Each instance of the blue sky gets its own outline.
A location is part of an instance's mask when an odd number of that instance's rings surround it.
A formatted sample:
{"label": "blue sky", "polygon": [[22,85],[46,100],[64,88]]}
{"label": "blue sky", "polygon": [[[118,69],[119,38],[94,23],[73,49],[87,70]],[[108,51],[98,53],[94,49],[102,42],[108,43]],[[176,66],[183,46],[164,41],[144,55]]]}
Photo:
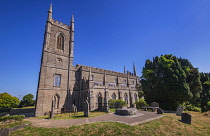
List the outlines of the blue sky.
{"label": "blue sky", "polygon": [[53,5],[53,18],[67,24],[70,22],[71,15],[74,14],[75,18],[75,53],[74,64],[81,64],[110,70],[122,72],[125,64],[127,70],[132,70],[132,63],[135,62],[137,70],[137,74],[140,75],[146,59],[151,59],[155,56],[159,56],[163,54],[173,54],[179,57],[188,59],[195,67],[199,68],[199,72],[210,72],[210,0],[124,0],[56,0],[0,0],[0,48],[1,46],[0,55],[0,93],[7,92],[18,97],[22,97],[29,93],[36,94],[38,79],[38,75],[40,64],[45,25],[47,17],[47,12],[51,1]]}

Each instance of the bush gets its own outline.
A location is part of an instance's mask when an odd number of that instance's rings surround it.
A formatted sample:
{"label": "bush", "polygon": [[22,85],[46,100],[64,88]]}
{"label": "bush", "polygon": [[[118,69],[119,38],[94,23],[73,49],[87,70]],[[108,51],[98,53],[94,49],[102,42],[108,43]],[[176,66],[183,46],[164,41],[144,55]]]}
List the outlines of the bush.
{"label": "bush", "polygon": [[137,108],[139,109],[143,106],[149,106],[143,98],[139,99],[135,102]]}
{"label": "bush", "polygon": [[0,117],[0,122],[9,120],[22,121],[25,117],[25,115],[15,115],[11,116],[6,116]]}
{"label": "bush", "polygon": [[210,101],[207,102],[206,111],[209,111],[210,109]]}
{"label": "bush", "polygon": [[116,100],[110,99],[109,102],[109,107],[112,108],[120,108],[127,105],[128,104],[124,101],[120,99]]}
{"label": "bush", "polygon": [[190,102],[186,102],[181,105],[185,110],[191,111],[194,111],[201,112],[201,108],[199,107],[197,107],[189,103]]}

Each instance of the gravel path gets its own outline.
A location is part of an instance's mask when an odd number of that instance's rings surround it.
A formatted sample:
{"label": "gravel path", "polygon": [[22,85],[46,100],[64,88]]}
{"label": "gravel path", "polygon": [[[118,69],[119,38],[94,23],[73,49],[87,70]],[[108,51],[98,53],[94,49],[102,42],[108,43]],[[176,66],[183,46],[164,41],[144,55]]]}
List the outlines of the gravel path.
{"label": "gravel path", "polygon": [[67,127],[75,125],[80,125],[88,123],[103,122],[118,122],[123,123],[129,125],[136,125],[140,123],[144,123],[145,122],[163,117],[165,115],[158,114],[155,112],[142,111],[138,111],[138,113],[137,115],[129,116],[122,116],[114,114],[115,113],[106,114],[94,117],[79,119],[71,119],[59,120],[41,119],[31,119],[29,118],[24,120],[26,120],[32,122],[35,126],[44,127]]}

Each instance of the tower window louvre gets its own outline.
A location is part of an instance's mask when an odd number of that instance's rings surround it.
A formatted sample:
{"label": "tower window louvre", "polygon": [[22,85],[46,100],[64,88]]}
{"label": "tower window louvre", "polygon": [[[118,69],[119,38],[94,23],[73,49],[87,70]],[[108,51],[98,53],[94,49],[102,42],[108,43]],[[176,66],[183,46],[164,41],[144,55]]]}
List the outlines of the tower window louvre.
{"label": "tower window louvre", "polygon": [[62,50],[64,50],[64,38],[60,33],[57,38],[57,49]]}
{"label": "tower window louvre", "polygon": [[59,74],[55,74],[54,79],[54,86],[55,86],[59,87],[61,84],[61,75]]}

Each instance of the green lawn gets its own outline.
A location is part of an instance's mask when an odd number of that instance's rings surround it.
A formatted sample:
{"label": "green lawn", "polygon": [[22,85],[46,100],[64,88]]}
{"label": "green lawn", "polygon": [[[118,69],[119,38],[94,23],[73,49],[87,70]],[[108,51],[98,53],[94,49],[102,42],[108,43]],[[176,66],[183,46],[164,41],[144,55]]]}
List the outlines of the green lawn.
{"label": "green lawn", "polygon": [[15,122],[6,124],[1,125],[3,124],[0,125],[0,130],[3,128],[9,128],[21,125],[28,123],[31,123],[27,121],[19,121]]}
{"label": "green lawn", "polygon": [[[71,113],[70,114],[68,113],[59,114],[54,116],[55,121],[56,120],[65,119],[75,119],[84,118],[88,118],[88,117],[84,117],[84,112],[78,112],[77,114]],[[91,115],[89,117],[93,117],[105,114],[107,114],[107,112],[94,111],[90,111],[89,115],[90,114]],[[49,116],[42,116],[38,117],[31,117],[33,118],[42,119],[49,118]],[[114,112],[115,110],[116,109],[111,109],[110,112]]]}
{"label": "green lawn", "polygon": [[99,135],[97,136],[106,135],[129,135],[133,136],[137,135],[152,136],[171,136],[182,135],[187,136],[185,135],[194,136],[209,136],[210,134],[210,117],[206,116],[204,116],[204,113],[194,112],[189,112],[192,116],[193,123],[191,125],[180,122],[180,116],[176,116],[175,114],[171,113],[165,113],[166,116],[162,118],[145,123],[134,126],[131,126],[119,123],[113,122],[106,122],[87,124],[65,128],[48,128],[36,127],[32,125],[25,127],[26,128],[11,133],[12,136],[17,136],[21,135],[22,136],[26,135],[37,136],[54,136],[83,135]]}

